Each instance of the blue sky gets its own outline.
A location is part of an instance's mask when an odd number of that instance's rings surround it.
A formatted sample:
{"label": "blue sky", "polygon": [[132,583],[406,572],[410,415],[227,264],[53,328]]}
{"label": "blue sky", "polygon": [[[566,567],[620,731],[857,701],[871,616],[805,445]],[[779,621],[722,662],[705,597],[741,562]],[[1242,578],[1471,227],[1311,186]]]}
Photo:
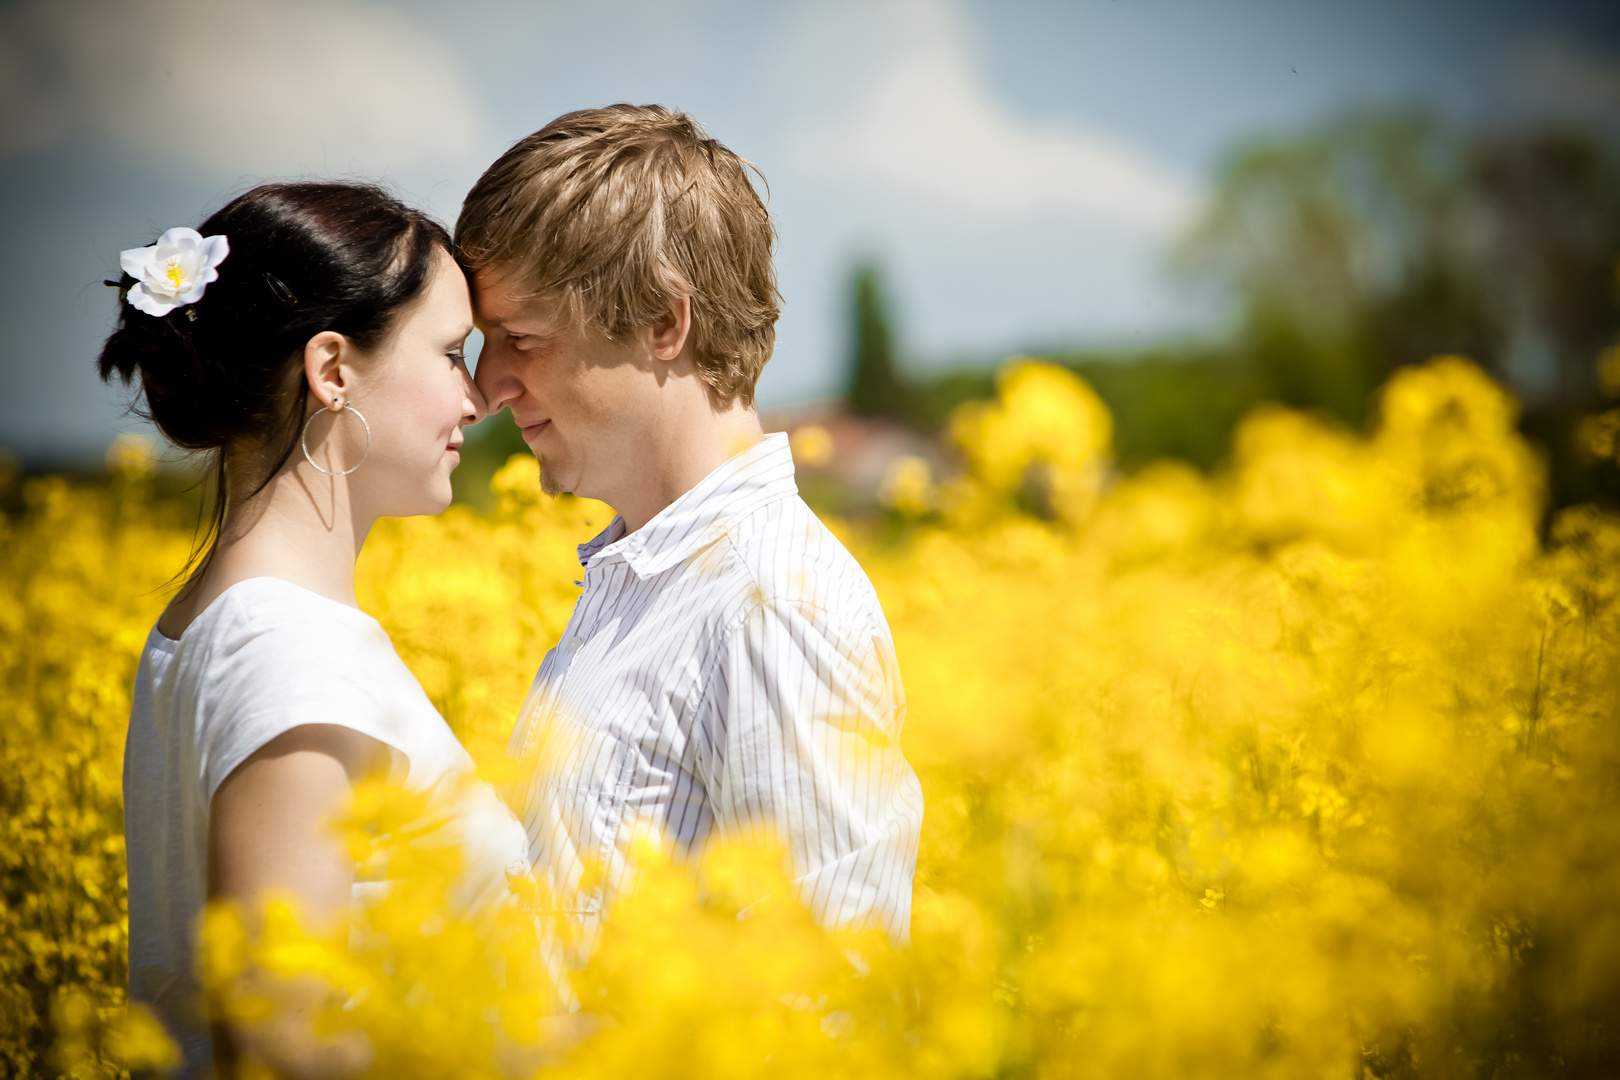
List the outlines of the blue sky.
{"label": "blue sky", "polygon": [[447,220],[480,170],[506,146],[562,111],[619,100],[656,101],[687,110],[764,171],[781,235],[778,263],[786,301],[777,350],[759,390],[766,407],[836,393],[845,359],[843,309],[848,271],[857,258],[876,257],[886,266],[907,361],[925,367],[1052,344],[1148,341],[1209,328],[1221,314],[1194,300],[1164,271],[1164,253],[1208,193],[1226,156],[1248,139],[1303,130],[1349,108],[1421,107],[1472,125],[1551,117],[1598,123],[1620,115],[1620,5],[1573,3],[1070,0],[1066,2],[650,2],[557,3],[318,0],[14,0],[0,5],[0,220],[10,244],[0,296],[0,443],[38,463],[97,456],[115,432],[140,428],[92,372],[94,354],[111,323],[118,250],[148,243],[168,225],[195,224],[234,194],[267,179],[322,176],[379,178]]}

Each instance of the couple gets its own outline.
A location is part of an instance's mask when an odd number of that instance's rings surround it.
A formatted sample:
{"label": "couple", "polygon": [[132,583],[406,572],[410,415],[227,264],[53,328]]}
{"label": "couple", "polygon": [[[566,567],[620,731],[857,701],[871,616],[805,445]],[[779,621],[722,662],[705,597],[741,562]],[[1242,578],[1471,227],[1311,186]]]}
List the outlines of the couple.
{"label": "couple", "polygon": [[[438,223],[369,186],[305,183],[256,187],[204,222],[123,254],[121,321],[100,355],[102,377],[138,378],[151,419],[175,445],[213,454],[219,497],[213,542],[150,633],[139,666],[125,757],[131,1000],[148,1002],[183,1045],[187,1075],[232,1074],[248,1058],[288,1075],[331,1074],[360,1063],[364,1050],[300,1039],[294,1026],[209,1026],[198,1005],[195,932],[208,900],[253,904],[271,889],[292,894],[312,917],[338,927],[366,884],[326,827],[363,777],[384,774],[416,791],[456,793],[451,828],[463,852],[465,908],[504,902],[509,872],[530,873],[575,925],[569,966],[582,964],[613,895],[625,887],[636,823],[652,820],[693,860],[712,842],[771,832],[785,844],[800,898],[827,927],[879,928],[905,942],[922,805],[919,783],[897,748],[905,705],[888,625],[865,573],[797,496],[787,437],[763,434],[752,401],[778,317],[770,219],[739,158],[685,116],[654,105],[568,113],[513,147],[472,188],[451,238]],[[374,620],[355,606],[354,563],[377,518],[442,512],[466,426],[508,407],[538,459],[543,489],[605,500],[619,516],[580,550],[584,589],[558,646],[546,654],[509,743],[520,773],[505,802],[485,785],[465,783],[473,764]],[[475,324],[486,338],[474,378],[461,351]]]}

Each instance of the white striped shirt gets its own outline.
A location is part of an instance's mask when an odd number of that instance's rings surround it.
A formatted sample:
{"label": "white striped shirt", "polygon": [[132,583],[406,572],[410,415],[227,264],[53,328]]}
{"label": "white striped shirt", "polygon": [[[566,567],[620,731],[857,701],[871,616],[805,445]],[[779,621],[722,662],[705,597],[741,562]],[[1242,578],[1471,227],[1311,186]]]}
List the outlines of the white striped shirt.
{"label": "white striped shirt", "polygon": [[891,635],[874,589],[858,563],[799,498],[786,434],[773,434],[726,462],[630,536],[620,518],[580,549],[584,587],[560,643],[545,656],[508,747],[523,769],[511,796],[527,830],[536,879],[574,926],[568,966],[582,966],[594,946],[603,912],[627,884],[629,850],[638,828],[659,827],[683,857],[695,859],[709,841],[775,835],[788,853],[800,898],[827,927],[880,928],[898,945],[909,939],[912,885],[923,809],[920,784],[898,748],[906,708]]}

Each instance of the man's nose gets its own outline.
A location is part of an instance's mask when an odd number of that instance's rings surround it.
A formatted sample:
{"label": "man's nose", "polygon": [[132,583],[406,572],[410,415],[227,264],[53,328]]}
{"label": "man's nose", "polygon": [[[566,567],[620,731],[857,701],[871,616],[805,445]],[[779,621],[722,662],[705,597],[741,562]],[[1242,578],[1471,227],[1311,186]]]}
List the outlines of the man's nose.
{"label": "man's nose", "polygon": [[481,347],[476,366],[474,377],[474,386],[485,402],[487,415],[494,415],[520,394],[521,388],[516,379],[512,377],[510,365],[503,349],[486,337]]}

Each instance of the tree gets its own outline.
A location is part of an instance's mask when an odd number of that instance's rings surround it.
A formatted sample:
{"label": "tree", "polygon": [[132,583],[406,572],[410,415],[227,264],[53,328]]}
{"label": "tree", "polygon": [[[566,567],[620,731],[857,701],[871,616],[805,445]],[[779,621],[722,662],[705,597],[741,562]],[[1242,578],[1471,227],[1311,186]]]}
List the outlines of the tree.
{"label": "tree", "polygon": [[846,402],[856,415],[906,418],[909,412],[909,388],[898,368],[891,321],[877,266],[870,261],[856,266],[852,279],[851,308],[852,354]]}
{"label": "tree", "polygon": [[1611,149],[1590,136],[1556,130],[1505,131],[1466,137],[1419,116],[1366,116],[1342,121],[1305,137],[1252,144],[1231,161],[1206,214],[1179,251],[1182,267],[1223,287],[1238,302],[1239,322],[1235,348],[1265,396],[1361,422],[1375,390],[1396,368],[1441,353],[1466,354],[1511,387],[1525,405],[1524,429],[1543,445],[1552,466],[1555,505],[1620,492],[1620,476],[1607,476],[1574,448],[1577,420],[1602,402],[1593,369],[1597,351],[1620,335],[1620,306],[1611,271],[1620,252],[1620,165]]}

